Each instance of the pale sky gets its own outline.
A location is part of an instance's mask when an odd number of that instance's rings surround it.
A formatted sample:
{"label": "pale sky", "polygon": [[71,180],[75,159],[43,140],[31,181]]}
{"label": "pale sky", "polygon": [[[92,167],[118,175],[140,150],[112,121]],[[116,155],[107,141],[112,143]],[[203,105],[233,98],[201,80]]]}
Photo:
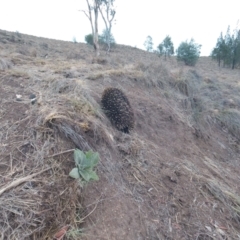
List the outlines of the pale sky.
{"label": "pale sky", "polygon": [[[225,34],[228,26],[233,30],[237,26],[237,22],[240,18],[240,0],[200,0],[170,0],[166,1],[154,0],[143,1],[137,0],[115,0],[116,10],[116,23],[113,27],[112,32],[117,43],[133,46],[144,49],[143,43],[149,34],[153,39],[154,49],[164,39],[166,35],[171,35],[175,50],[182,41],[189,40],[194,37],[195,42],[202,45],[201,56],[208,56],[215,45],[221,31]],[[0,29],[5,30],[23,33],[31,35],[62,40],[72,41],[74,36],[78,42],[84,42],[84,36],[92,32],[89,21],[84,14],[77,10],[87,9],[86,0],[1,0],[0,7]],[[101,34],[104,25],[99,14],[99,28]]]}

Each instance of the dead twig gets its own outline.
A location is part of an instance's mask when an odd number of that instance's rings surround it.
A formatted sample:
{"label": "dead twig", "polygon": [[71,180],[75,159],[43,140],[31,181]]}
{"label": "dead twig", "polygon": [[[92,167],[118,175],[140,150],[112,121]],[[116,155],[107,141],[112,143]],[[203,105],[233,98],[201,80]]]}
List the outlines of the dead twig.
{"label": "dead twig", "polygon": [[83,222],[83,220],[90,216],[95,210],[97,207],[99,202],[97,202],[95,206],[91,212],[81,219],[81,222]]}
{"label": "dead twig", "polygon": [[31,175],[21,178],[18,179],[14,181],[8,185],[4,187],[1,189],[0,190],[0,196],[6,191],[19,185],[27,181],[28,181],[38,175],[50,169],[51,168],[47,168],[47,169],[41,171],[37,173],[35,173]]}
{"label": "dead twig", "polygon": [[69,149],[71,150],[67,150],[59,153],[54,154],[50,156],[44,157],[46,158],[50,158],[61,155],[67,153],[72,152],[76,149]]}
{"label": "dead twig", "polygon": [[157,192],[159,191],[157,189],[154,185],[149,179],[138,167],[134,166],[134,168],[138,170],[147,180],[150,184],[156,191]]}
{"label": "dead twig", "polygon": [[82,221],[80,222],[83,222],[83,220],[90,216],[95,210],[97,207],[99,203],[102,196],[102,194],[97,201],[92,211],[80,220]]}

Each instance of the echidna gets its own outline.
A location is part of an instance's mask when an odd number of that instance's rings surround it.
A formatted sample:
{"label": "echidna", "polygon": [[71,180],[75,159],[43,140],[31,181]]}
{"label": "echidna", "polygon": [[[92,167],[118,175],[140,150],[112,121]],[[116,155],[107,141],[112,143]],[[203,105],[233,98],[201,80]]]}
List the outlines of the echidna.
{"label": "echidna", "polygon": [[108,117],[111,121],[116,127],[119,130],[125,133],[129,133],[129,131],[133,129],[134,125],[134,113],[132,108],[127,97],[126,96],[120,89],[116,88],[109,87],[104,90],[101,101],[103,109]]}

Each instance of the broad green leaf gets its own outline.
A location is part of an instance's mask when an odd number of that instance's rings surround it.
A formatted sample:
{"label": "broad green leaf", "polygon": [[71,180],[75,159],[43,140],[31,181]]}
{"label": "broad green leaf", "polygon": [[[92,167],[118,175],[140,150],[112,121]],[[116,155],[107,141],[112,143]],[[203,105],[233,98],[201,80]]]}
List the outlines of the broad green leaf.
{"label": "broad green leaf", "polygon": [[93,151],[89,151],[85,152],[85,155],[87,159],[91,158],[91,157],[93,153]]}
{"label": "broad green leaf", "polygon": [[91,177],[91,179],[95,180],[99,180],[99,178],[95,171],[91,171],[90,173]]}
{"label": "broad green leaf", "polygon": [[92,156],[91,161],[94,168],[98,163],[99,159],[99,154],[98,153],[94,153]]}
{"label": "broad green leaf", "polygon": [[93,167],[97,165],[99,158],[99,154],[97,152],[95,153],[91,151],[87,151],[89,152],[86,152],[86,158],[91,162],[91,166]]}
{"label": "broad green leaf", "polygon": [[75,149],[74,152],[74,158],[76,165],[80,164],[81,165],[86,158],[84,153],[78,149]]}
{"label": "broad green leaf", "polygon": [[93,167],[91,161],[88,161],[90,160],[86,158],[82,161],[81,168],[82,169],[86,170],[87,169],[91,169]]}
{"label": "broad green leaf", "polygon": [[95,172],[90,170],[91,171],[80,171],[81,176],[83,177],[85,181],[89,182],[91,179],[95,180],[99,180],[99,179],[96,173]]}
{"label": "broad green leaf", "polygon": [[71,175],[71,177],[76,179],[79,178],[80,178],[80,176],[78,168],[73,168],[69,174],[70,177]]}
{"label": "broad green leaf", "polygon": [[79,170],[81,171],[79,171],[81,175],[85,181],[89,182],[89,181],[91,178],[91,174],[89,174],[89,171]]}

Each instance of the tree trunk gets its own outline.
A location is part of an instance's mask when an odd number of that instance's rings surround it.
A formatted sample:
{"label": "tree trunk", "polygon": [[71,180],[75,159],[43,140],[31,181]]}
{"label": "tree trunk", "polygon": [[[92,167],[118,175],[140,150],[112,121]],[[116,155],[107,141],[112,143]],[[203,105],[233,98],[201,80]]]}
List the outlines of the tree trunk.
{"label": "tree trunk", "polygon": [[107,49],[107,53],[109,53],[111,48],[110,38],[111,30],[111,25],[109,29],[107,29],[108,34],[107,35],[107,44],[108,48]]}
{"label": "tree trunk", "polygon": [[[89,2],[89,0],[86,0],[88,7],[88,13],[87,15],[86,11],[82,10],[89,20],[91,25],[93,40],[93,44],[96,55],[97,56],[99,56],[100,53],[99,52],[98,35],[98,16],[99,0],[94,0],[94,5],[92,6]],[[92,8],[94,10],[95,20],[93,25],[92,10]]]}
{"label": "tree trunk", "polygon": [[99,50],[98,35],[98,1],[96,0],[94,2],[94,6],[95,22],[95,26],[94,41],[94,47],[97,58],[100,54]]}
{"label": "tree trunk", "polygon": [[233,58],[232,65],[232,69],[236,68],[235,67],[235,61],[236,63],[235,58]]}
{"label": "tree trunk", "polygon": [[[100,6],[99,9],[99,10],[101,14],[103,20],[105,24],[107,35],[107,53],[109,53],[111,48],[111,43],[110,38],[111,34],[112,22],[114,18],[115,14],[115,10],[111,15],[110,13],[111,11],[110,3],[108,2],[106,3],[105,1],[106,11],[106,18],[105,18],[102,10]],[[112,16],[110,18],[109,14]]]}

